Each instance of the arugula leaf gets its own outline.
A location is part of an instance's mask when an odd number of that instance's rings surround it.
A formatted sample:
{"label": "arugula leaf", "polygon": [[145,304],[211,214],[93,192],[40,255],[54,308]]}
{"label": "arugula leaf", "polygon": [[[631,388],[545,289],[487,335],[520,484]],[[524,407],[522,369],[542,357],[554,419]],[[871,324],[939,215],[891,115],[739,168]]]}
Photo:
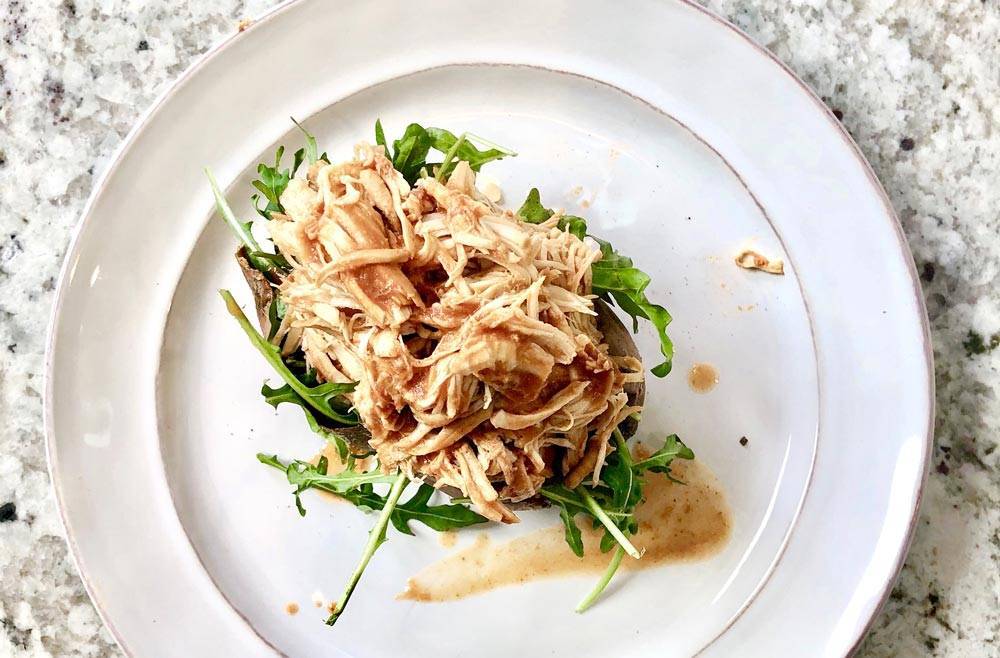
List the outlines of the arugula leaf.
{"label": "arugula leaf", "polygon": [[454,167],[453,160],[463,161],[467,162],[473,171],[478,172],[484,164],[517,154],[507,149],[488,143],[493,147],[486,150],[480,150],[469,140],[474,138],[486,144],[486,140],[463,133],[457,137],[449,131],[439,128],[430,127],[425,130],[431,138],[433,148],[446,155],[438,171],[438,179],[448,176]]}
{"label": "arugula leaf", "polygon": [[412,184],[419,178],[421,168],[425,167],[428,154],[433,145],[433,140],[425,128],[418,124],[412,123],[407,126],[402,137],[393,142],[394,155],[392,159],[394,167],[403,175],[406,180]]}
{"label": "arugula leaf", "polygon": [[240,222],[235,216],[210,169],[207,166],[204,170],[208,179],[215,201],[217,210],[246,248],[248,261],[254,268],[263,273],[267,274],[278,268],[278,263],[273,259],[274,255],[263,252],[252,234],[251,228],[252,222]]}
{"label": "arugula leaf", "polygon": [[573,215],[562,215],[558,222],[558,229],[567,231],[582,241],[586,236],[588,228],[586,222],[583,218]]}
{"label": "arugula leaf", "polygon": [[384,475],[377,468],[367,472],[358,473],[352,470],[345,470],[336,474],[328,474],[328,462],[326,457],[321,457],[317,465],[297,460],[290,463],[286,468],[286,475],[290,484],[297,486],[301,492],[311,488],[318,488],[332,493],[343,494],[364,485],[391,483],[396,480],[396,476]]}
{"label": "arugula leaf", "polygon": [[418,489],[416,494],[406,501],[398,504],[390,519],[394,527],[400,532],[410,535],[414,534],[409,526],[409,522],[414,521],[419,522],[436,531],[445,531],[485,522],[488,520],[465,505],[453,502],[448,504],[430,505],[428,503],[435,490],[431,485],[423,483]]}
{"label": "arugula leaf", "polygon": [[676,458],[689,460],[694,459],[694,452],[680,440],[675,433],[666,438],[664,446],[648,457],[634,464],[636,470],[645,470],[670,475],[670,463]]}
{"label": "arugula leaf", "polygon": [[[279,388],[272,388],[266,383],[261,387],[261,392],[267,403],[276,408],[283,403],[290,403],[301,408],[311,430],[335,446],[341,459],[347,459],[350,451],[346,441],[336,431],[325,428],[317,420],[308,403],[287,384]],[[342,406],[347,406],[346,400]]]}
{"label": "arugula leaf", "polygon": [[338,396],[351,392],[355,384],[340,384],[329,382],[309,387],[291,372],[281,357],[280,349],[263,338],[251,324],[228,290],[221,290],[220,294],[223,298],[230,314],[236,319],[254,346],[265,358],[291,389],[316,411],[326,418],[342,426],[353,426],[358,424],[358,416],[353,412],[345,412],[334,406],[342,407],[342,403],[335,400]]}
{"label": "arugula leaf", "polygon": [[543,206],[540,201],[540,194],[537,188],[532,188],[529,192],[522,206],[518,209],[517,214],[526,221],[533,224],[538,224],[547,220],[553,215],[553,211]]}
{"label": "arugula leaf", "polygon": [[[365,511],[377,511],[383,509],[386,503],[386,497],[376,494],[371,485],[395,480],[395,476],[382,476],[377,469],[360,474],[348,469],[339,474],[328,477],[325,457],[316,465],[296,460],[285,465],[277,456],[271,456],[261,453],[256,456],[260,462],[285,472],[290,483],[296,485],[296,496],[307,489],[314,488],[335,494]],[[396,529],[405,534],[414,535],[408,523],[416,521],[436,531],[446,531],[486,522],[488,520],[463,504],[454,502],[436,505],[430,505],[429,501],[435,490],[431,485],[422,484],[409,500],[397,504],[391,514],[390,521]]]}
{"label": "arugula leaf", "polygon": [[326,625],[334,625],[343,612],[371,558],[376,550],[387,540],[386,533],[389,520],[402,493],[409,481],[404,474],[400,473],[394,476],[394,481],[378,519],[369,532],[369,539],[362,554],[361,560],[353,572],[343,593],[326,621]]}
{"label": "arugula leaf", "polygon": [[[665,331],[672,319],[664,307],[652,303],[644,293],[651,280],[648,275],[635,267],[631,259],[616,252],[610,242],[591,236],[600,246],[603,258],[592,265],[592,290],[606,300],[612,299],[633,321],[633,332],[638,332],[638,318],[647,319],[652,323],[658,335],[664,361],[650,370],[656,377],[665,377],[671,370],[674,351],[672,342]],[[539,191],[532,187],[517,214],[530,223],[537,224],[545,221],[553,215],[552,211],[541,204]],[[563,215],[558,222],[558,227],[582,239],[587,235],[588,228],[585,219],[572,215]]]}
{"label": "arugula leaf", "polygon": [[[317,142],[314,136],[305,129],[294,117],[290,117],[295,126],[302,132],[306,141],[306,145],[304,149],[305,160],[311,165],[315,163],[319,159]],[[293,168],[292,175],[293,175],[301,163],[296,163]]]}
{"label": "arugula leaf", "polygon": [[581,531],[576,523],[575,518],[577,511],[572,509],[567,505],[560,505],[560,517],[565,527],[565,538],[567,543],[573,552],[579,557],[583,557],[584,553],[584,549]]}
{"label": "arugula leaf", "polygon": [[651,280],[649,276],[634,266],[631,260],[615,252],[609,242],[599,241],[604,258],[592,264],[592,287],[595,293],[604,297],[610,295],[622,310],[633,318],[633,331],[637,330],[638,318],[650,320],[657,332],[664,361],[650,370],[657,377],[665,377],[672,369],[673,345],[665,330],[672,319],[664,307],[651,303],[644,292]]}
{"label": "arugula leaf", "polygon": [[[457,137],[452,133],[444,129],[432,127],[426,128],[416,123],[409,124],[402,137],[393,141],[391,153],[380,119],[375,122],[375,142],[386,148],[386,154],[392,161],[394,166],[412,186],[423,175],[421,171],[433,169],[434,165],[426,162],[431,149],[441,152],[445,157],[438,170],[438,179],[443,180],[453,170],[455,160],[465,160],[474,171],[479,171],[483,164],[509,156],[514,156],[516,153],[480,137],[466,133]],[[472,141],[488,146],[486,150],[479,150]]]}
{"label": "arugula leaf", "polygon": [[[258,178],[250,183],[261,193],[251,196],[255,208],[260,215],[266,219],[270,219],[273,213],[283,213],[284,209],[280,201],[281,196],[301,165],[308,155],[313,155],[316,148],[315,139],[307,132],[299,126],[307,136],[307,148],[299,149],[293,154],[293,163],[291,168],[281,169],[281,162],[284,152],[284,146],[279,146],[276,151],[273,167],[263,163],[259,163],[257,168]],[[262,194],[267,203],[262,209],[259,202]]]}
{"label": "arugula leaf", "polygon": [[284,465],[277,456],[259,453],[256,458],[262,463],[284,471],[289,483],[296,487],[293,492],[297,508],[301,516],[305,516],[306,511],[301,501],[300,494],[309,489],[318,489],[340,495],[346,494],[365,485],[395,482],[395,476],[386,476],[377,470],[361,473],[348,469],[336,474],[328,474],[328,461],[326,457],[321,457],[316,464],[295,460]]}

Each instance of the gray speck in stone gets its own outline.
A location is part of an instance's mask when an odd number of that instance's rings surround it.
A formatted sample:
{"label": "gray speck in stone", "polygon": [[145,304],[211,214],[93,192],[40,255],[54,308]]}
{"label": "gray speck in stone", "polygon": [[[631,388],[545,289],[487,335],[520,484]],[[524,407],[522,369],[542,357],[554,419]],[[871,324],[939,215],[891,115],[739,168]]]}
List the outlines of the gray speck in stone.
{"label": "gray speck in stone", "polygon": [[147,51],[150,49],[149,43],[145,38],[139,41],[136,49],[138,52]]}
{"label": "gray speck in stone", "polygon": [[27,650],[29,645],[29,641],[31,637],[30,629],[20,629],[10,620],[5,618],[0,620],[0,625],[2,625],[12,645],[16,646],[22,650]]}
{"label": "gray speck in stone", "polygon": [[7,502],[0,506],[0,523],[4,523],[16,521],[18,519],[16,507],[13,502]]}

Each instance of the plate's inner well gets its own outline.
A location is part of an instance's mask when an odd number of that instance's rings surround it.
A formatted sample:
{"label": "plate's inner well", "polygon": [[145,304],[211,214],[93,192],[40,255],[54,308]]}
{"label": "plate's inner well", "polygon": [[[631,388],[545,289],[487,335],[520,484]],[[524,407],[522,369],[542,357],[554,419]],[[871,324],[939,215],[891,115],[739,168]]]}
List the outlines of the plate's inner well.
{"label": "plate's inner well", "polygon": [[[222,593],[268,643],[289,655],[451,655],[508,656],[530,645],[533,655],[603,656],[610,645],[609,629],[628,634],[634,653],[655,645],[658,655],[689,655],[713,639],[752,597],[774,561],[791,526],[809,474],[817,426],[816,366],[809,322],[796,274],[766,216],[739,178],[716,153],[668,116],[613,88],[570,75],[528,68],[458,66],[429,71],[371,87],[312,117],[300,117],[335,161],[348,156],[355,141],[373,138],[373,123],[379,116],[391,137],[412,121],[480,134],[519,152],[519,156],[483,168],[504,189],[506,206],[518,207],[530,187],[539,187],[543,202],[589,218],[592,231],[609,240],[653,277],[648,296],[674,314],[675,370],[665,381],[649,375],[646,405],[638,435],[654,447],[668,434],[677,432],[721,482],[732,511],[732,536],[712,558],[620,573],[603,601],[581,617],[572,607],[593,584],[593,575],[568,576],[498,589],[454,602],[429,604],[396,599],[411,575],[475,541],[483,526],[460,532],[455,547],[443,547],[435,534],[420,528],[416,539],[390,532],[389,543],[377,552],[347,613],[334,630],[325,626],[312,598],[334,599],[354,566],[373,518],[314,494],[304,495],[308,516],[300,518],[282,476],[256,462],[257,451],[307,459],[323,447],[296,408],[273,411],[258,394],[263,379],[276,379],[225,310],[216,290],[230,287],[248,310],[251,301],[233,257],[236,241],[219,219],[212,217],[194,250],[175,296],[165,333],[158,387],[159,433],[167,475],[179,517],[206,569]],[[559,523],[553,510],[523,513],[519,526],[487,528],[494,543]],[[786,261],[784,277],[739,269],[732,258],[745,246]],[[229,190],[237,215],[253,216],[248,199],[255,160]],[[691,389],[686,375],[695,364],[711,364],[718,372],[718,384],[704,394]],[[642,327],[638,343],[651,366],[659,350],[651,329]],[[296,149],[302,137],[292,129],[281,143]],[[285,608],[293,601],[301,610],[293,617]]]}

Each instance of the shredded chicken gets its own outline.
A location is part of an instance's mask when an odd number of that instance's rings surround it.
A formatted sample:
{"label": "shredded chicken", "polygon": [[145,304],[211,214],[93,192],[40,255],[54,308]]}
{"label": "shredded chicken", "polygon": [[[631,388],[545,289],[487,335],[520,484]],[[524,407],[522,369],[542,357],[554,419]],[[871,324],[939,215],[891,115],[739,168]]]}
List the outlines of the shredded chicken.
{"label": "shredded chicken", "polygon": [[432,178],[421,178],[412,189],[379,148],[363,144],[355,148],[355,160],[338,164],[315,163],[304,178],[292,180],[280,199],[287,214],[274,216],[268,224],[273,241],[293,267],[279,290],[287,311],[275,338],[286,354],[302,348],[307,362],[324,382],[358,382],[350,400],[372,437],[370,442],[385,470],[399,467],[410,476],[459,489],[490,519],[514,523],[518,519],[505,503],[533,497],[546,479],[559,473],[571,486],[589,476],[598,479],[614,427],[630,412],[623,387],[635,365],[611,357],[595,322],[590,269],[601,251],[557,227],[558,215],[539,225],[528,224],[475,190],[475,174],[461,161],[445,184]]}

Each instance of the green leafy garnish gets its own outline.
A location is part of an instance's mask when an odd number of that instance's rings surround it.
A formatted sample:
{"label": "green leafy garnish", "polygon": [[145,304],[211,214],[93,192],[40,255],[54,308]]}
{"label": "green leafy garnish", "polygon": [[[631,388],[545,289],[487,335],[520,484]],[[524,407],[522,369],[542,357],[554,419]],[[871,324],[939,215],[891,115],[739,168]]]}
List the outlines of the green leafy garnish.
{"label": "green leafy garnish", "polygon": [[[262,385],[261,393],[267,403],[276,408],[283,403],[289,403],[297,406],[302,409],[311,430],[335,446],[341,459],[347,459],[349,452],[348,444],[336,430],[324,427],[318,421],[310,406],[290,385],[286,384],[278,388],[272,388],[266,383]],[[334,404],[339,403],[340,411],[345,414],[349,413],[349,406],[346,400],[335,400]]]}
{"label": "green leafy garnish", "polygon": [[554,214],[552,210],[544,207],[541,203],[540,198],[540,194],[537,188],[532,188],[529,192],[524,202],[517,212],[520,217],[526,221],[533,224],[538,224],[547,220]]}
{"label": "green leafy garnish", "polygon": [[[304,150],[305,161],[312,166],[319,158],[317,142],[314,136],[310,133],[295,119],[291,118],[296,127],[303,133],[306,143]],[[293,168],[292,174],[293,176],[298,167],[297,163]]]}
{"label": "green leafy garnish", "polygon": [[660,473],[670,477],[670,463],[674,458],[693,459],[694,453],[674,435],[669,436],[662,447],[650,456],[635,462],[623,437],[617,428],[614,432],[615,450],[607,458],[601,472],[601,481],[596,487],[582,484],[573,489],[557,484],[546,484],[539,492],[560,508],[560,516],[565,528],[566,542],[577,556],[583,556],[584,548],[576,517],[582,513],[590,518],[595,528],[603,526],[605,530],[600,543],[600,551],[605,552],[615,548],[609,567],[596,586],[575,610],[582,612],[595,602],[612,578],[625,553],[637,559],[642,556],[627,538],[638,532],[638,523],[634,512],[643,499],[644,473],[649,472]]}
{"label": "green leafy garnish", "polygon": [[640,471],[647,471],[669,475],[671,462],[676,458],[688,460],[694,459],[694,452],[680,440],[675,433],[667,437],[663,447],[648,457],[633,464],[633,469]]}
{"label": "green leafy garnish", "polygon": [[[298,461],[285,464],[279,458],[261,453],[256,456],[260,462],[285,472],[291,484],[296,485],[296,496],[310,487],[335,494],[365,511],[382,510],[386,502],[385,497],[376,493],[371,485],[385,480],[363,481],[368,474],[343,475],[354,470],[350,469],[334,476],[327,476],[327,463],[322,457],[316,465]],[[454,499],[448,503],[432,505],[430,500],[435,490],[431,485],[421,484],[416,493],[408,500],[397,504],[391,515],[390,520],[395,528],[405,534],[414,535],[409,522],[418,522],[436,531],[446,531],[486,522],[486,518],[469,508],[467,503],[461,503]],[[339,478],[340,483],[349,483],[354,476],[357,487],[328,486],[327,477]],[[374,477],[395,477],[379,475],[376,469]]]}
{"label": "green leafy garnish", "polygon": [[390,519],[397,530],[405,534],[414,535],[408,524],[412,521],[421,523],[434,530],[441,532],[486,522],[486,518],[474,511],[465,504],[453,501],[449,503],[434,505],[429,504],[430,499],[436,490],[430,484],[421,484],[415,495],[405,502],[398,504],[395,511]]}
{"label": "green leafy garnish", "polygon": [[667,376],[672,368],[673,344],[665,330],[672,319],[666,309],[651,302],[644,292],[651,280],[647,274],[634,266],[632,260],[616,252],[609,242],[598,240],[603,255],[602,259],[592,264],[592,288],[595,293],[606,298],[610,296],[625,313],[633,318],[633,331],[637,331],[639,317],[650,321],[657,332],[664,361],[650,370],[659,377]]}
{"label": "green leafy garnish", "polygon": [[[591,235],[600,246],[603,258],[592,265],[592,291],[607,301],[612,301],[633,319],[633,332],[638,332],[638,318],[650,320],[657,332],[664,361],[650,370],[655,376],[664,377],[671,371],[674,351],[672,342],[665,331],[672,319],[666,309],[651,302],[644,293],[651,280],[647,274],[635,267],[631,259],[616,252],[610,243]],[[541,204],[539,191],[532,187],[518,213],[526,222],[537,224],[547,220],[555,213]],[[571,233],[582,240],[587,234],[587,223],[582,217],[565,215],[559,218],[558,227]]]}
{"label": "green leafy garnish", "polygon": [[[386,540],[387,527],[390,522],[399,532],[409,535],[414,534],[409,524],[415,520],[436,531],[446,531],[486,522],[486,519],[465,505],[456,503],[433,505],[429,504],[435,488],[423,483],[410,499],[400,503],[401,496],[409,481],[404,474],[384,475],[377,466],[366,472],[356,472],[350,463],[341,473],[329,474],[327,457],[321,457],[316,464],[297,460],[284,464],[277,456],[260,453],[256,458],[262,463],[284,472],[289,483],[295,487],[293,493],[300,516],[306,513],[299,494],[309,489],[323,490],[338,496],[365,511],[381,511],[378,519],[369,533],[369,538],[360,561],[326,623],[331,626],[339,619],[373,554]],[[376,493],[374,489],[375,484],[392,484],[386,496]]]}
{"label": "green leafy garnish", "polygon": [[[416,123],[409,124],[400,138],[393,141],[391,152],[381,122],[377,120],[375,126],[375,142],[386,148],[386,154],[392,161],[394,166],[412,186],[421,176],[421,172],[438,169],[437,176],[439,180],[447,179],[457,161],[466,161],[473,170],[478,172],[483,164],[517,154],[480,137],[465,133],[457,137],[452,133],[444,129],[432,127],[424,127]],[[442,153],[445,159],[439,164],[428,163],[427,159],[432,149]],[[474,145],[473,141],[487,146],[487,150],[481,150]]]}
{"label": "green leafy garnish", "polygon": [[236,217],[221,190],[211,170],[207,166],[204,170],[207,177],[214,197],[217,210],[239,239],[246,249],[247,258],[253,268],[266,274],[272,272],[278,267],[278,263],[273,259],[274,255],[262,251],[259,244],[254,237],[251,230],[252,222],[240,222]]}
{"label": "green leafy garnish", "polygon": [[300,515],[304,516],[306,511],[301,501],[300,494],[308,489],[318,489],[349,498],[351,493],[365,486],[394,482],[396,477],[384,475],[377,469],[367,472],[359,473],[351,469],[346,469],[340,473],[328,474],[328,460],[324,455],[314,464],[298,460],[284,464],[277,456],[259,453],[256,458],[262,463],[284,471],[288,482],[294,486],[295,503]]}
{"label": "green leafy garnish", "polygon": [[229,312],[238,322],[254,346],[265,358],[293,392],[323,417],[341,426],[353,426],[359,423],[356,413],[342,411],[344,402],[336,399],[340,396],[353,390],[355,384],[324,383],[313,386],[309,386],[293,374],[281,357],[280,349],[265,339],[252,325],[228,290],[221,290],[220,294],[223,298]]}
{"label": "green leafy garnish", "polygon": [[[514,152],[494,144],[484,139],[467,133],[463,133],[457,137],[449,131],[439,128],[429,127],[427,131],[432,140],[432,147],[446,155],[438,168],[437,178],[441,179],[446,178],[452,171],[456,162],[461,161],[467,162],[473,171],[478,172],[484,164],[504,157],[517,155]],[[491,147],[485,150],[480,150],[472,143],[473,139]]]}
{"label": "green leafy garnish", "polygon": [[252,181],[252,185],[262,194],[267,203],[263,209],[259,205],[259,195],[254,195],[252,199],[259,214],[269,220],[273,213],[283,213],[284,209],[280,201],[280,197],[304,159],[304,148],[295,152],[292,169],[281,169],[281,162],[285,147],[279,146],[276,152],[273,167],[261,162],[257,167],[258,179]]}
{"label": "green leafy garnish", "polygon": [[369,539],[363,551],[361,559],[351,576],[343,593],[326,621],[327,625],[333,626],[342,614],[371,558],[375,552],[386,540],[387,525],[401,495],[409,481],[404,474],[399,473],[394,477],[394,481],[376,523],[369,531]]}

